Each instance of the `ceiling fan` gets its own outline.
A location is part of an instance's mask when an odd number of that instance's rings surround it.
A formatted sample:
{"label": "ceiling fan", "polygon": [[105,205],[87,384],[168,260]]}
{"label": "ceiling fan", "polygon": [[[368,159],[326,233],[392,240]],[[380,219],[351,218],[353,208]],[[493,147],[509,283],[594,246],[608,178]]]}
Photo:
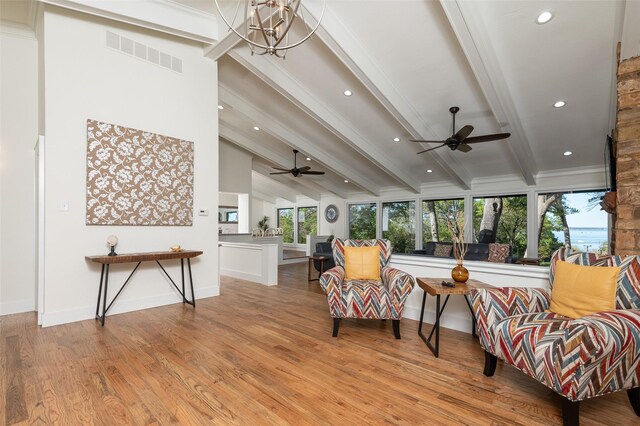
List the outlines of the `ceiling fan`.
{"label": "ceiling fan", "polygon": [[272,167],[281,172],[273,172],[269,174],[271,175],[291,173],[294,177],[298,177],[302,175],[323,175],[326,173],[323,171],[314,171],[310,170],[310,166],[305,166],[297,169],[297,156],[298,150],[294,149],[293,151],[294,155],[294,168],[290,169],[285,169],[277,167]]}
{"label": "ceiling fan", "polygon": [[474,127],[470,125],[464,125],[456,134],[455,127],[455,115],[461,109],[455,105],[448,110],[452,113],[452,136],[443,141],[419,140],[410,140],[410,142],[429,143],[441,143],[441,145],[418,152],[417,154],[419,154],[437,149],[446,146],[450,148],[453,151],[457,150],[463,152],[468,152],[472,150],[472,148],[469,144],[493,141],[497,140],[506,139],[512,135],[509,133],[502,133],[485,135],[472,137],[468,137],[473,131]]}

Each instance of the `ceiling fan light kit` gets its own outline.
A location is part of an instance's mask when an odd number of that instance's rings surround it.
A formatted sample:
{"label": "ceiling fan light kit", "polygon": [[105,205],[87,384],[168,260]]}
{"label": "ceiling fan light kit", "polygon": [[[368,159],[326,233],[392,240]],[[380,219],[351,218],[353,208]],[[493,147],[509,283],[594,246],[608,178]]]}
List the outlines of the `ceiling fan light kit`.
{"label": "ceiling fan light kit", "polygon": [[276,172],[273,172],[269,175],[287,174],[291,174],[295,177],[299,177],[302,175],[323,175],[326,173],[322,171],[312,171],[310,166],[306,166],[299,168],[297,166],[297,154],[300,152],[296,149],[293,149],[294,157],[294,167],[291,169],[287,169],[276,167],[272,167],[275,169],[280,171]]}
{"label": "ceiling fan light kit", "polygon": [[[214,0],[219,14],[229,29],[249,44],[252,54],[263,55],[267,54],[282,58],[286,56],[287,50],[302,44],[316,32],[323,18],[326,6],[326,0],[324,0],[321,15],[314,27],[308,24],[303,16],[301,6],[302,0],[246,0],[237,3],[233,19],[229,21],[223,14],[219,4],[219,0]],[[308,32],[300,39],[296,41],[290,41],[289,33],[292,26],[296,20],[301,21]],[[244,3],[244,14],[239,13],[240,3]],[[236,23],[236,19],[242,14],[244,20]],[[242,27],[242,34],[237,28]]]}
{"label": "ceiling fan light kit", "polygon": [[449,147],[453,151],[469,152],[473,149],[469,144],[493,141],[497,140],[506,139],[512,135],[509,133],[502,133],[485,135],[473,137],[469,137],[469,136],[475,128],[470,125],[466,125],[456,132],[455,122],[456,116],[460,109],[458,106],[453,106],[448,109],[452,115],[452,136],[443,141],[421,140],[410,140],[410,142],[425,143],[438,143],[441,145],[420,151],[417,154],[428,152],[445,146]]}

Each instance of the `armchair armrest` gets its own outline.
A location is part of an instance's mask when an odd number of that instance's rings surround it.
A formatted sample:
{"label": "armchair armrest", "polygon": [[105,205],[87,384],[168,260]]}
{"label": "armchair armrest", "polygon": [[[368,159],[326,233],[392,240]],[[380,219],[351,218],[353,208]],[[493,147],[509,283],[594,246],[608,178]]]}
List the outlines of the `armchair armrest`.
{"label": "armchair armrest", "polygon": [[345,274],[344,268],[340,266],[336,266],[326,271],[320,276],[319,281],[321,288],[328,294],[332,292],[338,292],[339,295],[342,290],[342,284],[344,280]]}
{"label": "armchair armrest", "polygon": [[477,334],[481,345],[485,350],[496,355],[491,329],[493,325],[506,318],[515,315],[529,313],[539,313],[548,309],[550,301],[550,290],[534,288],[501,287],[503,288],[477,289],[472,290],[470,294],[471,303],[476,321]]}
{"label": "armchair armrest", "polygon": [[330,313],[333,318],[342,318],[346,316],[346,308],[342,296],[342,289],[345,273],[343,267],[339,266],[335,266],[335,267],[325,272],[320,276],[319,281],[321,287],[327,295],[329,305]]}
{"label": "armchair armrest", "polygon": [[413,276],[398,269],[386,266],[381,271],[381,278],[384,285],[390,292],[392,299],[392,305],[397,314],[397,316],[400,320],[404,305],[415,284],[415,280]]}
{"label": "armchair armrest", "polygon": [[580,400],[611,392],[637,387],[640,380],[640,309],[631,309],[602,312],[572,320],[568,326],[547,336],[535,352],[543,351],[549,355],[544,357],[544,371],[558,371],[564,379],[553,385],[556,391],[568,396],[571,400]]}

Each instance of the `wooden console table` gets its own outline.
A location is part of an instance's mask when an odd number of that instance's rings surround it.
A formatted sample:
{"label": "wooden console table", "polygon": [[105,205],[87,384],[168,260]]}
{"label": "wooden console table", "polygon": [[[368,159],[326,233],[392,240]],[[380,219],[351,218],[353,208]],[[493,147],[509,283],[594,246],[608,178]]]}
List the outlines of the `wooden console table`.
{"label": "wooden console table", "polygon": [[[96,319],[100,320],[102,326],[104,326],[105,318],[107,312],[128,283],[142,262],[149,261],[155,261],[182,297],[183,303],[187,303],[191,305],[195,308],[195,297],[194,293],[190,259],[197,256],[201,255],[203,251],[185,250],[178,252],[169,251],[121,254],[113,256],[106,255],[88,256],[84,258],[89,261],[102,264],[102,266],[96,311]],[[130,263],[138,263],[120,289],[107,306],[107,293],[109,274],[109,268],[111,264]],[[160,263],[160,260],[171,260],[180,258],[181,266],[182,290],[179,288]],[[191,293],[191,300],[186,299],[185,292],[185,281],[184,260],[187,260]],[[102,313],[100,316],[100,306],[102,300]]]}

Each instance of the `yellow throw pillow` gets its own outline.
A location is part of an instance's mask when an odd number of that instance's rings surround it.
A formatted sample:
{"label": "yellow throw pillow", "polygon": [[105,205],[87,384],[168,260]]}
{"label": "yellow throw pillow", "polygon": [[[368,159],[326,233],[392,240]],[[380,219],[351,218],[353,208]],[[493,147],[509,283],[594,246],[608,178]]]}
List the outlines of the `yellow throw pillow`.
{"label": "yellow throw pillow", "polygon": [[380,247],[376,246],[370,247],[356,247],[344,246],[345,276],[345,280],[375,280],[380,281]]}
{"label": "yellow throw pillow", "polygon": [[556,267],[549,311],[561,315],[572,318],[577,318],[599,312],[614,310],[618,277],[621,267],[584,266],[558,261]]}

